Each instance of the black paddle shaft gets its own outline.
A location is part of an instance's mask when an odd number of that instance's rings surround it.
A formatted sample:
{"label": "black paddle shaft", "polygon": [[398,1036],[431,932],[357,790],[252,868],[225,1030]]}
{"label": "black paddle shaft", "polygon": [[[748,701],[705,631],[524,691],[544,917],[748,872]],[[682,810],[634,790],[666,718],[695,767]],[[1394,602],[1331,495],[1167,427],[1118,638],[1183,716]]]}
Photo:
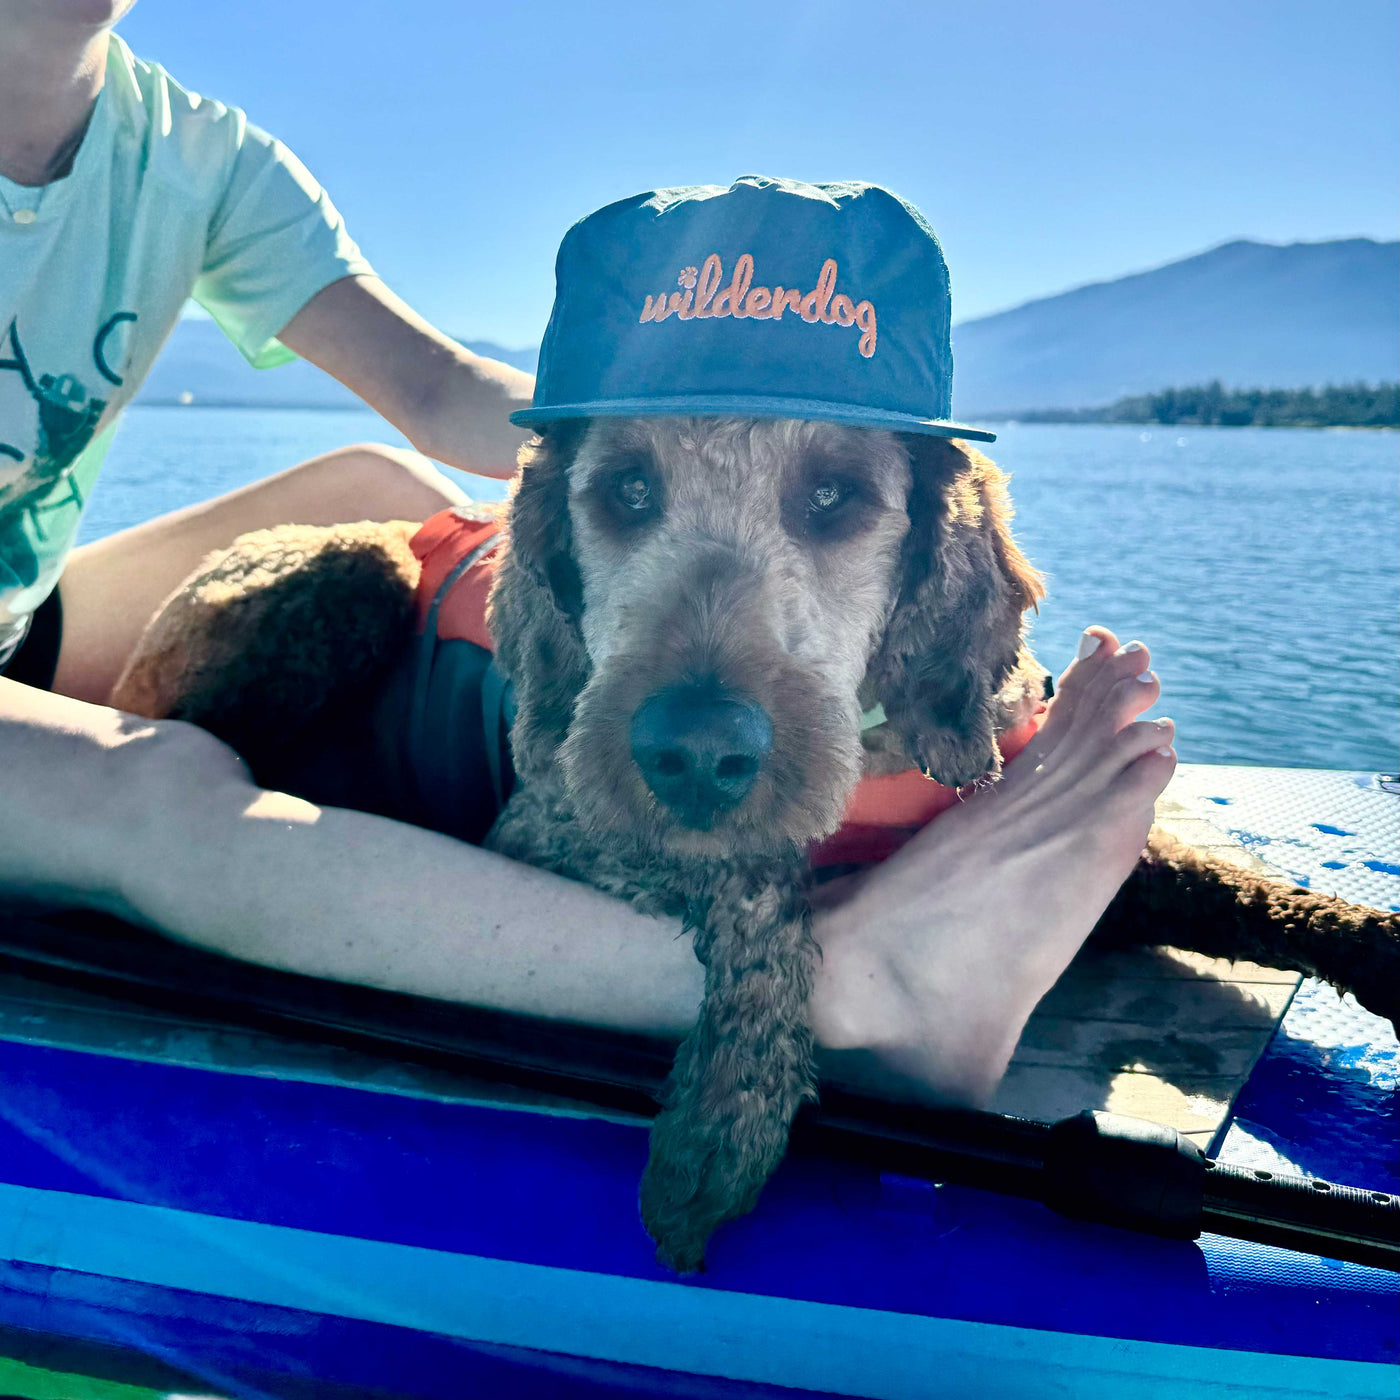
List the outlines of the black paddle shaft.
{"label": "black paddle shaft", "polygon": [[804,1112],[793,1129],[795,1145],[913,1176],[974,1186],[1041,1202],[1066,1215],[1168,1238],[1191,1239],[1207,1232],[1400,1272],[1400,1196],[1296,1175],[1244,1168],[1213,1161],[1173,1128],[1090,1109],[1053,1125],[1001,1115],[968,1111],[907,1109],[827,1092],[820,1109]]}
{"label": "black paddle shaft", "polygon": [[[821,1104],[804,1107],[793,1127],[792,1147],[923,1179],[972,1186],[1044,1203],[1069,1216],[1169,1238],[1191,1239],[1206,1231],[1400,1272],[1400,1196],[1215,1162],[1170,1127],[1090,1110],[1054,1125],[989,1113],[912,1107],[826,1090]],[[548,1022],[261,968],[168,940],[103,916],[7,917],[0,911],[0,969],[190,1016],[344,1047],[579,1101],[613,1112],[651,1117],[675,1047],[655,1040]]]}

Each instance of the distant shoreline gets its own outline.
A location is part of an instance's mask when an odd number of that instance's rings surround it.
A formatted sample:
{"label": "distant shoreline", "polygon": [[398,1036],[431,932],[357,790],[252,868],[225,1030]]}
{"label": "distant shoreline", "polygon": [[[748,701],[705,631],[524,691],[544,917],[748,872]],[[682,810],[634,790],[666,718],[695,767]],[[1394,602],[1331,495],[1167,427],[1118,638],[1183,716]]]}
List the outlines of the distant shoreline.
{"label": "distant shoreline", "polygon": [[1205,424],[1194,422],[1161,423],[1155,420],[1108,420],[1079,417],[1063,417],[1016,415],[963,415],[975,424],[999,427],[1032,426],[1095,426],[1160,429],[1221,429],[1254,428],[1279,430],[1386,432],[1400,431],[1400,424],[1290,423]]}
{"label": "distant shoreline", "polygon": [[1226,388],[1217,380],[1210,383],[1168,388],[1155,393],[1125,396],[1106,406],[1090,408],[1057,408],[979,415],[982,419],[1006,422],[1080,424],[1089,423],[1173,427],[1221,427],[1400,428],[1400,383],[1355,383],[1298,389]]}
{"label": "distant shoreline", "polygon": [[187,409],[243,409],[263,411],[337,412],[358,411],[374,413],[374,409],[357,399],[351,402],[337,404],[329,403],[273,401],[267,402],[236,399],[193,398],[185,399],[164,397],[158,398],[138,398],[132,401],[131,407]]}

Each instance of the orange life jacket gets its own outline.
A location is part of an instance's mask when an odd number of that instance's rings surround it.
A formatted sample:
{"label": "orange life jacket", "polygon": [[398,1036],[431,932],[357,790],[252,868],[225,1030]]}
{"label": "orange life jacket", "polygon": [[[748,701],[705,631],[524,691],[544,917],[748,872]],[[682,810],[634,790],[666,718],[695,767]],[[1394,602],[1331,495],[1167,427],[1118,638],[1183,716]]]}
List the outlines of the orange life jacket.
{"label": "orange life jacket", "polygon": [[[436,605],[436,636],[441,640],[467,640],[488,651],[494,650],[486,620],[486,605],[502,543],[498,520],[448,509],[427,520],[410,543],[422,566],[417,595],[418,630],[425,630]],[[849,800],[841,828],[813,848],[813,865],[865,863],[886,858],[936,816],[959,801],[959,793],[912,769],[895,774],[861,779]],[[1012,758],[1022,750],[1038,730],[1045,708],[998,739],[1004,761]]]}

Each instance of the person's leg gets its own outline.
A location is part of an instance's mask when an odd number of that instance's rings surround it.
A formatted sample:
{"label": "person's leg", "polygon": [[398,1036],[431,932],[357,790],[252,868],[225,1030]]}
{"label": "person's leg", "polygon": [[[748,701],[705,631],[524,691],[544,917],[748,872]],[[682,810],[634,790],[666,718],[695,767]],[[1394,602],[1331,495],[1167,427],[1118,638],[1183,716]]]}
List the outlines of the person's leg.
{"label": "person's leg", "polygon": [[[680,1038],[696,1013],[704,978],[676,919],[652,919],[596,890],[413,826],[259,790],[231,750],[191,724],[142,720],[0,679],[0,904],[12,891],[52,903],[104,909],[208,948],[284,970],[525,1014]],[[1041,735],[995,784],[942,816],[840,904],[816,910],[813,933],[824,954],[812,993],[811,1021],[832,1079],[876,1094],[948,1103],[984,1102],[994,1089],[1030,1011],[1074,955],[1138,857],[1158,795],[1174,766],[1169,727],[1131,721],[1157,697],[1155,678],[1142,682],[1146,651],[1119,653],[1111,635],[1095,630],[1096,651],[1067,672]]]}
{"label": "person's leg", "polygon": [[677,919],[655,919],[600,891],[436,833],[360,812],[324,807],[256,787],[235,753],[206,732],[184,722],[147,720],[0,678],[0,921],[9,903],[102,910],[212,950],[275,968],[553,1020],[569,1020],[678,1040],[695,1017],[705,978]]}
{"label": "person's leg", "polygon": [[466,500],[465,494],[418,453],[368,443],[329,453],[226,495],[165,515],[74,550],[62,577],[63,637],[53,689],[61,694],[102,704],[147,623],[170,592],[213,550],[228,546],[238,535],[279,524],[327,525],[364,520],[419,520]]}
{"label": "person's leg", "polygon": [[845,1082],[887,1093],[902,1080],[905,1095],[933,1102],[986,1102],[997,1086],[1031,1011],[1068,965],[1142,854],[1158,797],[1176,767],[1171,720],[1136,721],[1160,694],[1146,648],[1134,642],[1122,649],[1108,630],[1095,627],[1084,635],[1079,657],[1064,673],[1040,734],[1005,769],[1003,777],[945,813],[820,917],[815,932],[824,953],[811,1009],[818,1042],[845,1053],[831,1057],[826,1070]]}

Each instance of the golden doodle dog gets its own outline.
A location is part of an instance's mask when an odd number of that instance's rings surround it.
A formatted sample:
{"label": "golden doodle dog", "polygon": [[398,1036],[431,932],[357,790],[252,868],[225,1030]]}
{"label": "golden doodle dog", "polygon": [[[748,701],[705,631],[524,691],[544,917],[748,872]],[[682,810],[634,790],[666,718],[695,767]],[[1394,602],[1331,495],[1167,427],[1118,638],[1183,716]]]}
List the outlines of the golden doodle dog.
{"label": "golden doodle dog", "polygon": [[[704,1004],[669,1078],[641,1191],[642,1216],[668,1265],[697,1269],[714,1228],[749,1209],[784,1152],[793,1114],[816,1090],[807,1006],[816,954],[808,899],[811,847],[835,831],[861,778],[915,769],[949,787],[997,778],[1003,741],[1041,702],[1045,672],[1024,647],[1023,617],[1042,595],[1042,581],[1012,540],[1005,477],[948,418],[947,281],[937,243],[916,211],[874,186],[812,186],[749,177],[733,186],[652,192],[601,211],[572,230],[559,257],[560,292],[544,349],[535,407],[519,417],[540,430],[523,455],[489,603],[497,669],[513,684],[517,709],[509,736],[517,784],[486,839],[491,847],[686,921],[706,972]],[[344,761],[346,689],[365,726],[353,736],[362,769],[393,768],[396,750],[372,737],[400,722],[419,566],[404,524],[260,531],[206,562],[154,619],[112,698],[122,708],[201,723],[249,756],[258,780],[326,800],[325,753]],[[1400,960],[1397,920],[1246,875],[1157,836],[1102,924],[1103,936],[1150,943],[1168,916],[1176,943],[1323,975],[1393,1016]],[[368,776],[363,805],[395,813],[393,773]],[[334,712],[324,743],[307,738]]]}

